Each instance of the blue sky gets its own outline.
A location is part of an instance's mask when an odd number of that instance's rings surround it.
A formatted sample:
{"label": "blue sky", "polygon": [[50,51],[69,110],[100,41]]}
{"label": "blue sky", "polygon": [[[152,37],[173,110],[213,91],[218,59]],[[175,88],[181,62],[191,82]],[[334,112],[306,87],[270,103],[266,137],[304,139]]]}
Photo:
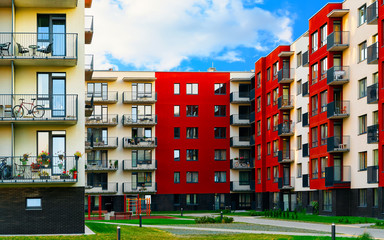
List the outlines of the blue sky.
{"label": "blue sky", "polygon": [[93,7],[86,12],[95,16],[94,28],[95,32],[92,44],[86,47],[86,52],[95,54],[95,68],[100,71],[111,67],[120,71],[205,71],[213,65],[219,71],[248,71],[254,68],[254,64],[260,57],[264,56],[280,44],[288,44],[303,34],[308,29],[308,19],[329,1],[321,0],[312,1],[306,0],[172,0],[93,0]]}

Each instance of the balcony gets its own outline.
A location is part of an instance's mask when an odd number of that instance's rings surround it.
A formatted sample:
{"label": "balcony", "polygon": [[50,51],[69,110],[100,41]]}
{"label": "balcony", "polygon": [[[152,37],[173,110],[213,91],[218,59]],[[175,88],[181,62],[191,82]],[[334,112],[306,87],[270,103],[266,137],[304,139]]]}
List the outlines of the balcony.
{"label": "balcony", "polygon": [[254,101],[255,99],[255,89],[252,89],[250,92],[250,101]]}
{"label": "balcony", "polygon": [[302,97],[308,97],[309,95],[308,81],[302,84]]}
{"label": "balcony", "polygon": [[309,115],[308,112],[303,114],[302,115],[302,127],[308,127],[309,125],[309,121],[308,118],[309,120],[308,115]]}
{"label": "balcony", "polygon": [[85,44],[90,44],[92,43],[93,35],[93,24],[94,16],[85,15]]}
{"label": "balcony", "polygon": [[235,158],[230,160],[230,169],[237,170],[249,170],[254,169],[255,165],[254,163],[254,159],[241,159]]}
{"label": "balcony", "polygon": [[308,67],[309,65],[309,52],[307,51],[303,53],[302,56],[302,63],[303,67]]}
{"label": "balcony", "polygon": [[250,123],[254,123],[255,121],[255,112],[251,112],[250,115]]}
{"label": "balcony", "polygon": [[309,144],[307,143],[305,144],[303,144],[302,147],[302,155],[303,159],[305,157],[309,157]]}
{"label": "balcony", "polygon": [[90,185],[87,184],[85,188],[85,194],[113,194],[118,192],[118,183],[116,182],[109,182],[105,183],[101,183]]}
{"label": "balcony", "polygon": [[255,184],[254,180],[250,180],[252,181],[231,181],[230,184],[230,191],[235,192],[251,192],[255,191]]}
{"label": "balcony", "polygon": [[348,83],[350,78],[350,74],[349,67],[347,66],[335,66],[327,70],[327,84],[330,85],[342,85]]}
{"label": "balcony", "polygon": [[368,6],[366,11],[367,15],[367,24],[371,25],[376,24],[377,24],[378,18],[378,6],[377,0],[370,5]]}
{"label": "balcony", "polygon": [[89,81],[93,79],[92,78],[94,70],[94,55],[92,54],[85,54],[85,81]]}
{"label": "balcony", "polygon": [[133,160],[124,160],[123,163],[123,170],[128,171],[155,171],[157,168],[157,161],[155,160],[148,160],[137,159]]}
{"label": "balcony", "polygon": [[282,84],[283,83],[289,83],[293,82],[295,77],[295,73],[294,68],[283,68],[278,71],[278,83]]}
{"label": "balcony", "polygon": [[118,115],[116,114],[109,114],[107,115],[95,115],[88,117],[86,117],[86,120],[85,125],[88,126],[116,126],[118,123]]}
{"label": "balcony", "polygon": [[278,162],[281,163],[290,163],[294,162],[295,158],[295,151],[291,150],[286,150],[284,151],[278,151]]}
{"label": "balcony", "polygon": [[156,193],[157,191],[157,185],[155,182],[149,183],[144,183],[128,182],[124,182],[123,185],[123,193]]}
{"label": "balcony", "polygon": [[116,91],[109,91],[107,92],[96,93],[92,92],[86,92],[85,97],[85,102],[89,104],[90,102],[91,104],[92,97],[93,95],[93,101],[94,103],[103,104],[110,104],[117,103],[118,101],[118,92]]}
{"label": "balcony", "polygon": [[[15,7],[20,8],[71,8],[76,8],[78,3],[78,0],[57,0],[59,1],[45,0],[34,1],[28,0],[14,0],[14,3]],[[0,7],[12,7],[12,1],[10,0],[4,0],[6,1],[1,1]]]}
{"label": "balcony", "polygon": [[327,140],[327,152],[330,153],[341,153],[350,151],[350,136],[335,137],[335,136],[333,137],[329,137]]}
{"label": "balcony", "polygon": [[157,146],[157,138],[145,137],[136,137],[134,138],[123,138],[123,148],[130,149],[135,149],[139,148],[148,149],[156,148]]}
{"label": "balcony", "polygon": [[99,171],[117,171],[118,169],[118,160],[89,160],[89,158],[86,162],[85,170],[88,171],[96,172]]}
{"label": "balcony", "polygon": [[124,126],[153,126],[157,124],[157,115],[131,115],[125,114],[122,119],[123,125]]}
{"label": "balcony", "polygon": [[330,119],[341,119],[349,117],[350,113],[350,101],[336,101],[327,104],[327,118]]}
{"label": "balcony", "polygon": [[367,143],[370,144],[375,144],[379,142],[379,126],[378,124],[374,124],[376,125],[368,126],[367,131]]}
{"label": "balcony", "polygon": [[[74,94],[0,94],[0,122],[5,122],[12,123],[10,122],[23,123],[45,123],[76,124],[78,117],[78,95]],[[32,107],[32,102],[36,106]]]}
{"label": "balcony", "polygon": [[250,104],[250,92],[232,92],[230,95],[230,103],[237,104]]}
{"label": "balcony", "polygon": [[333,31],[327,38],[327,51],[333,51],[331,52],[338,51],[342,51],[348,48],[349,46],[350,40],[349,36],[350,36],[349,32],[341,31]]}
{"label": "balcony", "polygon": [[375,43],[371,45],[367,48],[367,64],[377,64],[378,62],[378,42]]}
{"label": "balcony", "polygon": [[[48,156],[46,160],[35,156],[29,156],[25,158],[22,156],[17,156],[9,157],[5,156],[0,158],[0,165],[5,164],[5,166],[2,170],[2,176],[0,179],[0,184],[61,184],[68,183],[72,184],[77,182],[77,173],[66,173],[73,168],[78,169],[78,161],[72,156],[69,157],[65,156]],[[63,174],[64,170],[66,174]]]}
{"label": "balcony", "polygon": [[252,135],[250,138],[250,144],[251,146],[255,146],[255,135]]}
{"label": "balcony", "polygon": [[328,187],[346,187],[350,186],[351,178],[351,170],[350,166],[334,166],[330,167],[326,167],[325,170],[325,186]]}
{"label": "balcony", "polygon": [[367,169],[367,183],[369,184],[374,183],[378,183],[378,166],[368,166]]}
{"label": "balcony", "polygon": [[101,150],[116,149],[118,146],[118,137],[99,137],[101,138],[95,137],[86,137],[85,140],[85,149],[88,150]]}
{"label": "balcony", "polygon": [[85,8],[91,8],[92,4],[92,0],[85,0]]}
{"label": "balcony", "polygon": [[250,125],[250,115],[246,114],[234,114],[230,116],[230,124],[234,126],[237,126]]}
{"label": "balcony", "polygon": [[278,178],[278,188],[281,190],[289,190],[294,189],[295,183],[295,178],[293,177],[284,177],[282,178]]}
{"label": "balcony", "polygon": [[278,125],[278,136],[282,137],[287,136],[293,136],[294,134],[295,127],[295,123],[291,121],[292,122],[285,122]]}
{"label": "balcony", "polygon": [[280,96],[278,99],[278,109],[281,110],[289,110],[294,108],[294,96]]}
{"label": "balcony", "polygon": [[123,103],[133,104],[138,103],[144,103],[148,104],[152,103],[156,103],[157,99],[157,94],[153,92],[148,93],[132,92],[123,92]]}
{"label": "balcony", "polygon": [[235,136],[230,138],[230,147],[236,147],[241,148],[246,147],[246,148],[251,146],[250,143],[251,137],[249,136]]}
{"label": "balcony", "polygon": [[0,54],[0,65],[9,64],[13,61],[16,65],[43,66],[77,66],[78,50],[78,35],[74,33],[28,33],[0,33],[0,45],[3,49]]}
{"label": "balcony", "polygon": [[378,102],[379,95],[378,90],[378,82],[367,87],[367,104],[377,104]]}

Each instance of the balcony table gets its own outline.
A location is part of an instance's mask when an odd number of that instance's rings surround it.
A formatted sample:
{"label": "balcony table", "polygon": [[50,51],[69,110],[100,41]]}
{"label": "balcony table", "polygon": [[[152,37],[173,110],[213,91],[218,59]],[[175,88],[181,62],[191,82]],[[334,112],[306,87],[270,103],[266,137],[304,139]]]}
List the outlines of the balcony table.
{"label": "balcony table", "polygon": [[36,50],[40,48],[40,46],[36,45],[29,45],[29,48],[33,49],[32,50],[33,56],[36,56]]}

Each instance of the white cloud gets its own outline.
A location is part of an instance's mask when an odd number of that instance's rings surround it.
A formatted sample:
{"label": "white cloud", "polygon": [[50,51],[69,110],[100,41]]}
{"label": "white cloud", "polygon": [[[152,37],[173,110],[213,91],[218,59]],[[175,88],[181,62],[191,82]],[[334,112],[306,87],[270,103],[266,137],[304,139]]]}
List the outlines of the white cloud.
{"label": "white cloud", "polygon": [[[155,70],[170,70],[178,67],[182,61],[195,57],[203,58],[221,55],[223,59],[230,61],[238,61],[242,58],[236,50],[239,46],[261,50],[277,42],[290,42],[292,35],[292,23],[287,13],[273,13],[262,9],[258,7],[246,8],[241,0],[113,0],[94,0],[89,13],[95,16],[94,23],[94,36],[92,44],[86,47],[86,52],[95,54],[95,69],[103,69],[116,66],[116,62],[111,62],[111,58],[136,69]],[[223,54],[223,49],[229,52]],[[256,2],[263,2],[259,0],[252,0]]]}
{"label": "white cloud", "polygon": [[228,51],[230,52],[226,52],[224,55],[217,57],[216,58],[216,59],[229,62],[231,63],[234,62],[242,62],[246,61],[239,56],[241,54],[238,52],[232,51]]}

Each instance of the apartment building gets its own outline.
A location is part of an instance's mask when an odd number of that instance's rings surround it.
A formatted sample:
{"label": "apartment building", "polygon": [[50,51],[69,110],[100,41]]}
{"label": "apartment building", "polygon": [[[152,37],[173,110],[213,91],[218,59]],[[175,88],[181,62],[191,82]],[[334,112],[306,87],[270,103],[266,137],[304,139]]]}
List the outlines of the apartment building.
{"label": "apartment building", "polygon": [[84,30],[84,8],[91,6],[92,0],[68,0],[58,1],[42,0],[34,1],[15,0],[0,2],[0,133],[2,137],[0,141],[0,234],[39,234],[84,233],[84,158],[73,156],[76,151],[84,152],[84,120],[84,46],[86,35],[89,43],[92,37],[92,29]]}

